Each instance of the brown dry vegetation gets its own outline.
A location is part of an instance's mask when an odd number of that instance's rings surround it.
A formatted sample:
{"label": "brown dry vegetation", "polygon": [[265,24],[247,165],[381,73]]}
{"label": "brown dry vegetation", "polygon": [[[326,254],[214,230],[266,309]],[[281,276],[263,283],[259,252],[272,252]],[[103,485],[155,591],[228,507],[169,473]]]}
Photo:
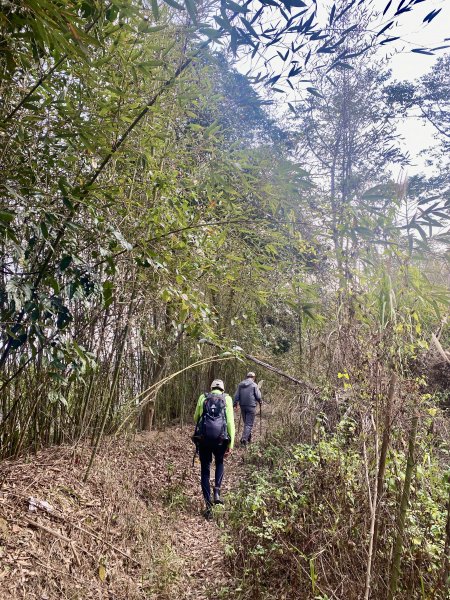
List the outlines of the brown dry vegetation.
{"label": "brown dry vegetation", "polygon": [[[52,448],[20,460],[3,462],[0,468],[0,600],[52,600],[61,599],[80,600],[112,598],[119,600],[181,598],[218,598],[228,576],[223,567],[223,549],[217,524],[202,519],[198,470],[192,467],[193,447],[189,439],[190,427],[137,436],[132,439],[109,439],[103,446],[87,484],[81,482],[89,459],[89,449],[85,446]],[[239,473],[242,460],[238,451],[230,461],[226,472],[225,493]],[[47,510],[29,511],[29,497],[47,501],[54,509],[51,514]]]}

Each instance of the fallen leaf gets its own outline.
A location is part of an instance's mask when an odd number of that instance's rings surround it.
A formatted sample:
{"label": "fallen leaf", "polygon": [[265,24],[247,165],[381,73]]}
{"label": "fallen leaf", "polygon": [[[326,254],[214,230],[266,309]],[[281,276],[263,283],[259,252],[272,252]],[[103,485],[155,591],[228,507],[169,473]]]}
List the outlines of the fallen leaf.
{"label": "fallen leaf", "polygon": [[8,535],[9,531],[8,532],[8,527],[6,519],[2,518],[0,518],[0,536],[4,538]]}

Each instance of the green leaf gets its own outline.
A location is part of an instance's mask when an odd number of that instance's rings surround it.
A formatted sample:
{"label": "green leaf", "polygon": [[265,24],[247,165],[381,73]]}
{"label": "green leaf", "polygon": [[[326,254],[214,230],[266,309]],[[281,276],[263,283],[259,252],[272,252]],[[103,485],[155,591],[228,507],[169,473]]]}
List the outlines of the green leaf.
{"label": "green leaf", "polygon": [[151,6],[155,21],[158,21],[160,16],[158,3],[157,0],[151,0]]}
{"label": "green leaf", "polygon": [[199,29],[200,33],[207,36],[209,38],[215,40],[213,39],[218,39],[222,36],[222,32],[220,30],[212,28],[213,27],[203,27]]}
{"label": "green leaf", "polygon": [[399,192],[399,188],[397,184],[390,183],[386,184],[380,184],[373,187],[364,192],[362,196],[362,199],[371,201],[393,199],[397,196]]}
{"label": "green leaf", "polygon": [[12,212],[3,210],[0,210],[0,221],[1,225],[6,226],[4,225],[9,226],[14,219],[16,215]]}
{"label": "green leaf", "polygon": [[143,62],[136,65],[137,68],[144,69],[154,68],[164,66],[164,61],[158,60],[150,60]]}
{"label": "green leaf", "polygon": [[425,243],[428,243],[428,238],[425,232],[421,226],[417,223],[415,222],[413,222],[409,224],[409,227],[412,228],[416,229],[419,233],[421,237]]}
{"label": "green leaf", "polygon": [[48,227],[47,226],[45,222],[41,222],[40,224],[40,228],[44,239],[48,239],[49,235]]}
{"label": "green leaf", "polygon": [[241,20],[244,24],[247,29],[251,35],[257,38],[259,37],[257,33],[253,27],[248,20],[243,17],[241,17]]}
{"label": "green leaf", "polygon": [[68,255],[65,255],[60,262],[60,263],[59,267],[61,271],[64,271],[71,263],[73,259],[72,256]]}
{"label": "green leaf", "polygon": [[244,14],[248,12],[247,8],[238,4],[232,0],[226,0],[225,4],[227,8],[228,8],[234,12],[240,13],[244,13]]}
{"label": "green leaf", "polygon": [[68,198],[64,196],[63,198],[63,202],[64,206],[70,210],[71,212],[74,211],[74,207],[72,203]]}
{"label": "green leaf", "polygon": [[187,11],[193,22],[195,25],[197,22],[197,8],[194,0],[184,0]]}
{"label": "green leaf", "polygon": [[309,93],[315,96],[319,97],[323,99],[323,95],[315,88],[311,87],[308,87],[306,88]]}
{"label": "green leaf", "polygon": [[51,276],[47,277],[45,281],[47,285],[49,285],[53,290],[55,294],[59,294],[60,290],[60,287],[58,282],[55,277]]}
{"label": "green leaf", "polygon": [[228,20],[221,17],[215,16],[214,19],[218,24],[220,27],[230,32],[230,33],[235,30],[231,27],[231,23]]}
{"label": "green leaf", "polygon": [[172,298],[172,296],[169,290],[165,289],[164,289],[161,294],[162,299],[166,302],[170,302]]}
{"label": "green leaf", "polygon": [[103,304],[104,308],[108,308],[111,304],[113,301],[113,284],[111,281],[107,281],[103,283],[102,294],[103,292]]}
{"label": "green leaf", "polygon": [[333,68],[339,68],[349,70],[353,70],[354,68],[353,66],[348,63],[338,61],[331,66],[329,70],[330,70]]}
{"label": "green leaf", "polygon": [[139,26],[139,31],[143,33],[154,33],[167,29],[167,25],[155,25],[155,26],[147,24],[148,23],[144,22]]}

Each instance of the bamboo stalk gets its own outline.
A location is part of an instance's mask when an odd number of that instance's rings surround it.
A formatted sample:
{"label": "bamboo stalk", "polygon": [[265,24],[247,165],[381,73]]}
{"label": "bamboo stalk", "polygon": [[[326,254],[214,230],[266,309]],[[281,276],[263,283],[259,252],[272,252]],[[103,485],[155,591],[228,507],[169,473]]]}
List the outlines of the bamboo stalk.
{"label": "bamboo stalk", "polygon": [[392,565],[389,583],[388,600],[394,600],[396,595],[401,572],[401,562],[403,546],[403,541],[407,511],[409,502],[412,478],[415,465],[415,456],[416,438],[418,423],[418,414],[413,415],[409,438],[407,463],[405,473],[405,478],[396,526],[397,532],[393,553]]}
{"label": "bamboo stalk", "polygon": [[393,403],[398,377],[396,373],[392,372],[389,384],[389,386],[384,413],[384,420],[382,440],[380,455],[378,463],[377,486],[376,492],[377,494],[377,501],[375,507],[375,525],[373,541],[373,558],[376,554],[378,542],[379,521],[378,523],[379,505],[382,497],[384,484],[384,479],[392,425],[392,413]]}
{"label": "bamboo stalk", "polygon": [[[373,495],[371,495],[370,487],[370,483],[368,471],[368,464],[366,459],[367,470],[368,490],[370,510],[371,512],[371,519],[369,535],[369,542],[365,585],[364,600],[369,600],[371,586],[372,570],[373,556],[375,548],[375,532],[377,511],[378,493],[378,488],[377,481],[375,481]],[[378,462],[379,449],[377,428],[372,415],[371,414],[371,419],[374,432],[375,444],[375,456]],[[365,441],[364,443],[364,452],[365,450]]]}
{"label": "bamboo stalk", "polygon": [[[133,407],[132,409],[119,426],[116,431],[116,435],[118,435],[128,421],[138,412],[144,407],[147,402],[153,401],[154,398],[157,392],[162,386],[166,385],[169,381],[188,370],[204,365],[215,362],[220,362],[234,359],[234,357],[227,357],[213,356],[213,357],[202,359],[191,364],[175,372],[156,383],[152,385],[132,399],[130,403]],[[134,404],[139,400],[141,401],[137,404]]]}
{"label": "bamboo stalk", "polygon": [[109,396],[105,406],[99,433],[92,451],[87,469],[83,478],[83,482],[87,481],[91,469],[101,441],[112,403],[119,376],[125,345],[130,327],[135,294],[136,290],[136,278],[133,283],[133,289],[128,310],[127,319],[121,342],[118,356],[109,393]]}
{"label": "bamboo stalk", "polygon": [[[304,381],[298,379],[284,372],[270,364],[256,357],[249,354],[243,353],[244,358],[250,361],[285,378],[296,384],[301,385],[312,391],[317,391],[310,384]],[[220,349],[224,351],[223,347],[209,340],[203,339],[201,342]]]}

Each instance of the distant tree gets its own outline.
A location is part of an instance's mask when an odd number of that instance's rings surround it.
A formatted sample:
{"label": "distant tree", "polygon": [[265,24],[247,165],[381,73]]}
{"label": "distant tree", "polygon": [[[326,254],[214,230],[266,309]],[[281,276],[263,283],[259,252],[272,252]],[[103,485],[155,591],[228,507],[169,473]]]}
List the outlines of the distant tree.
{"label": "distant tree", "polygon": [[392,164],[405,162],[405,157],[400,150],[398,136],[394,119],[396,111],[386,102],[384,88],[389,79],[390,75],[383,62],[378,59],[373,51],[363,51],[366,44],[363,33],[368,24],[368,16],[360,9],[356,8],[347,13],[344,27],[353,29],[342,45],[342,51],[352,56],[345,64],[335,65],[334,58],[325,56],[322,61],[329,61],[328,67],[312,73],[309,97],[291,109],[298,138],[298,155],[312,171],[318,186],[321,190],[322,200],[316,206],[326,234],[332,239],[341,285],[345,285],[351,275],[351,259],[359,256],[358,247],[368,237],[379,237],[395,191],[393,187],[385,184],[390,178],[388,169]]}
{"label": "distant tree", "polygon": [[434,128],[435,146],[423,151],[430,173],[416,175],[410,179],[407,188],[407,197],[410,203],[407,228],[411,243],[422,245],[426,244],[428,238],[432,238],[436,241],[435,248],[442,257],[442,251],[450,242],[450,236],[447,230],[450,219],[450,160],[449,156],[450,146],[450,53],[438,59],[428,73],[415,82],[394,82],[387,85],[385,90],[387,102],[403,117],[426,121]]}

